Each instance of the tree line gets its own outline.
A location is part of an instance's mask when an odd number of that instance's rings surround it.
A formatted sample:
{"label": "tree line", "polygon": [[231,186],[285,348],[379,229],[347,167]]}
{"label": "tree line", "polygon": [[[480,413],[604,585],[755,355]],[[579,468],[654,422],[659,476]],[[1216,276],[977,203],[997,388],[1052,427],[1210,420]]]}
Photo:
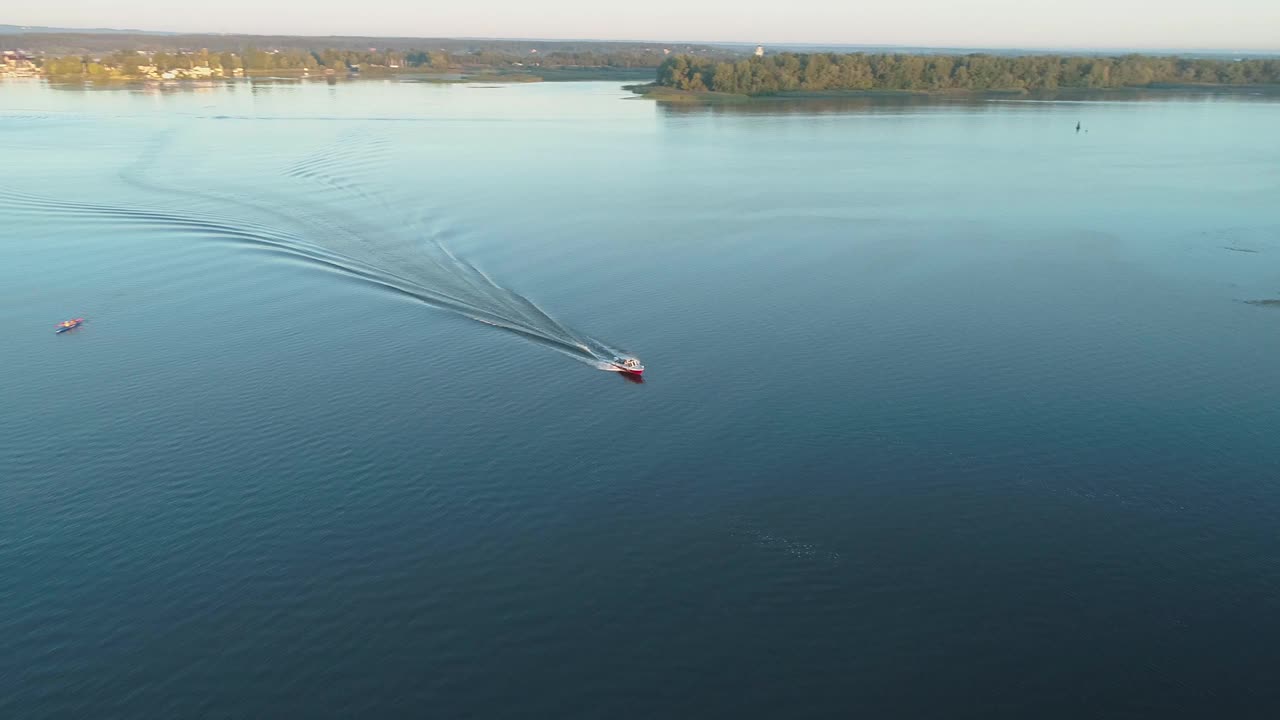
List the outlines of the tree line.
{"label": "tree line", "polygon": [[658,67],[657,85],[689,91],[710,91],[750,95],[764,95],[797,91],[871,90],[941,91],[950,90],[1052,90],[1060,88],[1106,88],[1139,87],[1163,84],[1280,84],[1280,59],[1219,60],[1129,55],[1118,57],[1036,56],[868,54],[784,53],[735,61],[723,61],[682,55],[669,58]]}
{"label": "tree line", "polygon": [[484,50],[453,54],[442,50],[359,50],[328,48],[310,50],[295,48],[265,50],[249,46],[235,52],[185,51],[179,50],[147,52],[120,50],[97,57],[82,55],[44,57],[41,62],[45,72],[50,75],[135,76],[141,73],[140,67],[154,66],[158,72],[206,67],[228,74],[236,70],[253,71],[346,71],[353,68],[438,72],[453,69],[538,67],[657,68],[665,56],[661,51],[627,50],[612,52],[582,51],[554,51],[543,54],[519,54],[504,51]]}
{"label": "tree line", "polygon": [[346,51],[328,49],[321,51],[289,50],[269,51],[248,47],[239,52],[181,51],[160,51],[149,53],[121,50],[96,58],[84,56],[44,57],[41,66],[50,75],[100,74],[116,71],[125,76],[138,75],[142,67],[151,66],[160,72],[206,67],[224,72],[235,71],[307,70],[314,71],[329,69],[345,71],[350,68],[364,66],[399,67],[414,65],[429,67],[447,67],[451,61],[442,53],[422,53],[420,58],[411,53]]}

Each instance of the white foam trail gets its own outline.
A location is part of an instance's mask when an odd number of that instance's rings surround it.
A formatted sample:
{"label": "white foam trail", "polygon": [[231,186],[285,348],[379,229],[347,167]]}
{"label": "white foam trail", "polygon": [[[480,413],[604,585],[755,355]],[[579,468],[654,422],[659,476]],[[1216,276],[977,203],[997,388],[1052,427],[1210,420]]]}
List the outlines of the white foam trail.
{"label": "white foam trail", "polygon": [[215,238],[284,253],[416,299],[428,305],[513,333],[600,369],[617,371],[608,361],[625,353],[563,324],[530,299],[506,287],[443,243],[429,213],[421,213],[421,204],[392,206],[387,194],[370,187],[369,180],[383,173],[380,166],[391,158],[392,143],[365,129],[338,137],[334,144],[280,168],[281,180],[315,183],[322,192],[340,193],[346,199],[356,198],[366,210],[354,215],[341,213],[342,202],[298,202],[297,194],[275,195],[269,187],[239,187],[236,193],[213,191],[189,178],[158,177],[156,164],[174,142],[175,130],[158,135],[120,175],[124,183],[152,194],[163,193],[185,200],[182,211],[63,201],[10,194],[10,199],[31,207],[157,227],[172,234]]}
{"label": "white foam trail", "polygon": [[260,223],[249,223],[235,218],[188,211],[180,214],[168,210],[67,201],[33,196],[0,189],[0,207],[12,211],[87,217],[96,222],[115,222],[156,229],[170,235],[207,238],[252,246],[283,253],[418,300],[433,307],[457,313],[472,320],[516,334],[599,369],[617,370],[606,362],[609,357],[606,345],[568,328],[530,300],[502,286],[472,264],[464,260],[435,239],[425,245],[416,262],[397,264],[395,256],[382,257],[366,249],[373,245],[365,242],[349,247],[340,242],[316,241]]}

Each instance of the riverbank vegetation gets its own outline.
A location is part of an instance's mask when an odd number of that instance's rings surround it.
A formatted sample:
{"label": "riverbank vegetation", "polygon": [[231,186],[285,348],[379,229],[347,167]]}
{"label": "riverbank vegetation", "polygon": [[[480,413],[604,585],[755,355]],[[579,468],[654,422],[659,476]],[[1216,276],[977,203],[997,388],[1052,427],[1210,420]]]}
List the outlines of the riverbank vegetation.
{"label": "riverbank vegetation", "polygon": [[404,73],[449,74],[456,78],[502,78],[506,81],[620,80],[637,81],[652,78],[662,55],[590,53],[553,53],[533,59],[489,52],[456,56],[444,51],[315,50],[265,50],[249,47],[238,51],[212,52],[208,50],[143,52],[122,50],[102,55],[45,56],[34,59],[33,64],[43,75],[63,79],[77,77],[98,80],[223,78],[260,75],[356,74],[365,75],[386,75]]}
{"label": "riverbank vegetation", "polygon": [[739,54],[727,49],[684,43],[628,43],[624,42],[457,39],[143,34],[123,32],[89,33],[36,33],[0,35],[0,39],[9,50],[0,61],[0,71],[8,69],[63,78],[112,79],[176,79],[237,77],[247,75],[382,75],[400,73],[533,76],[539,79],[649,79],[665,58],[678,54],[690,57],[733,58]]}
{"label": "riverbank vegetation", "polygon": [[801,92],[889,90],[931,92],[954,91],[1034,91],[1067,88],[1119,88],[1201,84],[1224,85],[1280,84],[1280,59],[1215,60],[1129,55],[1119,57],[954,55],[783,53],[737,60],[720,60],[682,55],[666,59],[658,68],[656,84],[660,87],[695,93],[709,92],[753,96]]}

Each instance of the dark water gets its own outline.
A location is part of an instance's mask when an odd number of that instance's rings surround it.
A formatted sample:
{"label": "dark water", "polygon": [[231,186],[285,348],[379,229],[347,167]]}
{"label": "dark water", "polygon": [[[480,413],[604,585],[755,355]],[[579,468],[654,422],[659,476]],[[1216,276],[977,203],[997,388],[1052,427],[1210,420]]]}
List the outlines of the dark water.
{"label": "dark water", "polygon": [[[1076,102],[870,101],[742,108],[663,108],[600,84],[476,88],[370,83],[83,92],[10,81],[0,96],[0,718],[88,717],[1275,717],[1280,656],[1280,309],[1280,124],[1280,104],[1247,95]],[[564,337],[636,352],[650,367],[644,385],[595,369]],[[53,323],[82,314],[84,328],[55,337]]]}

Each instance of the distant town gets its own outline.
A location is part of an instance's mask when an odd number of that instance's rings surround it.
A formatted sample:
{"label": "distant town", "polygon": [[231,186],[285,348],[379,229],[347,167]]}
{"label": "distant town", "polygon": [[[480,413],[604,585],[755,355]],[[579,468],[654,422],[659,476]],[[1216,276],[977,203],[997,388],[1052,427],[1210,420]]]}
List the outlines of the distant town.
{"label": "distant town", "polygon": [[83,76],[93,79],[202,79],[243,76],[243,69],[239,67],[226,67],[218,60],[210,60],[199,57],[192,60],[178,59],[174,61],[161,60],[158,64],[149,53],[138,52],[139,59],[131,63],[115,61],[111,59],[80,57],[44,57],[29,54],[21,50],[0,50],[0,76],[10,77],[69,76]]}

